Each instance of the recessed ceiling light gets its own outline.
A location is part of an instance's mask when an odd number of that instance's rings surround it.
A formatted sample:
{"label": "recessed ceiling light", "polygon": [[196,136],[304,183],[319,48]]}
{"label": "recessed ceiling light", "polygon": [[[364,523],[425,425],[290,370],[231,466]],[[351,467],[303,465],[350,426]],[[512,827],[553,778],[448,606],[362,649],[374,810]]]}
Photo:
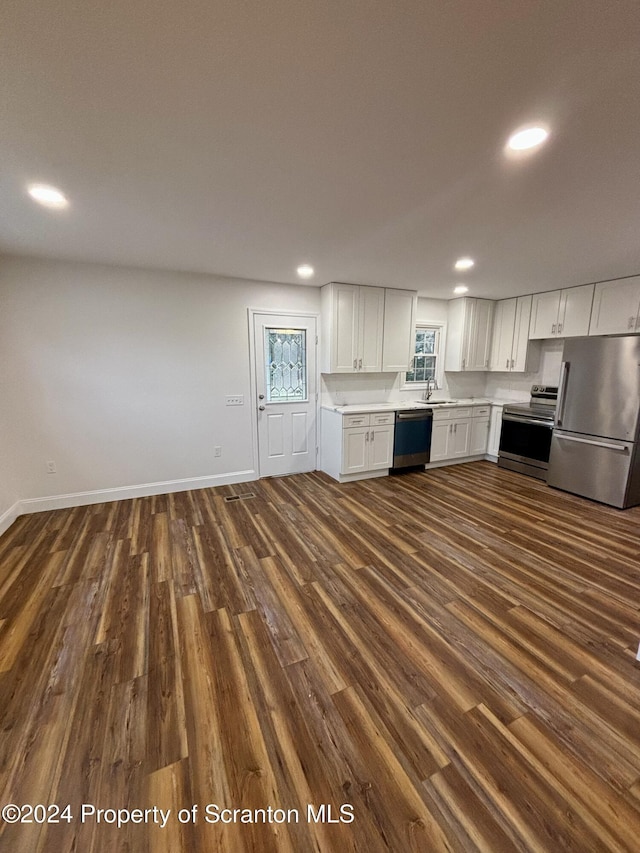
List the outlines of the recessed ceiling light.
{"label": "recessed ceiling light", "polygon": [[44,206],[53,209],[62,209],[67,207],[69,203],[65,195],[59,190],[53,186],[41,184],[30,184],[27,189],[28,193],[35,201]]}
{"label": "recessed ceiling light", "polygon": [[454,289],[454,293],[458,294],[462,294],[468,292],[468,287],[463,284],[459,284],[461,285],[457,285]]}
{"label": "recessed ceiling light", "polygon": [[457,260],[454,265],[456,270],[467,270],[471,268],[475,265],[475,261],[468,257],[464,257]]}
{"label": "recessed ceiling light", "polygon": [[298,276],[304,279],[308,279],[314,275],[314,268],[308,264],[303,264],[297,268],[297,272]]}
{"label": "recessed ceiling light", "polygon": [[549,135],[549,131],[545,128],[540,126],[534,126],[523,128],[513,133],[509,138],[506,147],[512,151],[523,151],[537,147],[546,141]]}

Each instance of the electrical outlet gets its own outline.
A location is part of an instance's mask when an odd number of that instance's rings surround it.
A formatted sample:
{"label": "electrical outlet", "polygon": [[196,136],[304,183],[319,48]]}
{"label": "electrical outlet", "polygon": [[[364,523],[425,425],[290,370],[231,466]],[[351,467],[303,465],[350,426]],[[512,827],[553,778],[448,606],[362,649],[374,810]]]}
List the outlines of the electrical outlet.
{"label": "electrical outlet", "polygon": [[234,396],[226,396],[226,406],[242,406],[244,402],[244,398],[243,395],[236,395]]}
{"label": "electrical outlet", "polygon": [[222,447],[220,446],[215,446],[214,449],[214,456],[217,457],[221,457],[222,455]]}
{"label": "electrical outlet", "polygon": [[53,461],[49,461],[46,463],[47,473],[51,474],[55,474],[57,472],[56,463]]}

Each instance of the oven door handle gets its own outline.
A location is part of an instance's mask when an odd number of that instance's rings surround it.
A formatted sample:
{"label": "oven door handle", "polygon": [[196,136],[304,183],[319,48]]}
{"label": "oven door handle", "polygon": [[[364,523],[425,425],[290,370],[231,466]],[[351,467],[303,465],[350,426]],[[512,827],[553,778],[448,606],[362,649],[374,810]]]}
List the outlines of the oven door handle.
{"label": "oven door handle", "polygon": [[553,428],[553,422],[548,420],[524,417],[510,414],[503,414],[502,420],[507,421],[520,423],[541,426],[551,429]]}

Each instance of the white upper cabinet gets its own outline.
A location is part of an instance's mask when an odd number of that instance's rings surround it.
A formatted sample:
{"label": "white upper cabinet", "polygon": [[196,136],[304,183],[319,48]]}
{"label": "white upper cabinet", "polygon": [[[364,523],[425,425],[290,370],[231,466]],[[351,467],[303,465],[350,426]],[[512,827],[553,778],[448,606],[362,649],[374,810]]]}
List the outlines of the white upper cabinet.
{"label": "white upper cabinet", "polygon": [[382,353],[385,292],[383,288],[359,287],[359,317],[357,358],[358,358],[358,372],[380,372],[382,368]]}
{"label": "white upper cabinet", "polygon": [[333,283],[321,288],[322,340],[321,371],[327,373],[381,372],[382,367],[382,343],[385,289],[337,283]]}
{"label": "white upper cabinet", "polygon": [[588,335],[594,291],[594,284],[589,284],[581,286],[543,293],[534,294],[532,298],[531,319],[529,333],[529,339],[563,338]]}
{"label": "white upper cabinet", "polygon": [[589,330],[589,335],[599,335],[640,332],[640,276],[633,276],[628,278],[604,282],[596,284],[591,322]]}
{"label": "white upper cabinet", "polygon": [[539,345],[529,345],[529,328],[532,304],[532,295],[498,301],[495,306],[491,354],[489,365],[489,370],[497,372],[523,372],[537,369],[537,357],[539,353]]}
{"label": "white upper cabinet", "polygon": [[513,342],[516,314],[517,298],[496,301],[494,312],[494,318],[491,353],[489,367],[490,371],[509,371],[513,353]]}
{"label": "white upper cabinet", "polygon": [[339,283],[331,283],[321,288],[322,336],[321,371],[327,373],[396,372],[407,371],[415,332],[415,308],[418,296],[415,292]]}
{"label": "white upper cabinet", "polygon": [[448,326],[445,356],[445,371],[483,371],[489,368],[494,301],[466,297],[449,301],[448,309]]}
{"label": "white upper cabinet", "polygon": [[402,372],[408,369],[414,349],[416,306],[417,302],[417,293],[412,291],[389,289],[385,289],[382,370],[386,372]]}

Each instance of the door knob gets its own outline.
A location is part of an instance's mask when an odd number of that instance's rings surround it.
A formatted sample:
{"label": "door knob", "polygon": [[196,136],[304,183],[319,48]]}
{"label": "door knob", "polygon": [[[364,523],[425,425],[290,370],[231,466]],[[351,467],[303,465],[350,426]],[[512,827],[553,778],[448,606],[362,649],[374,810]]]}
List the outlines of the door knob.
{"label": "door knob", "polygon": [[265,397],[265,395],[263,394],[259,394],[258,396],[260,400],[263,400]]}
{"label": "door knob", "polygon": [[259,411],[263,411],[265,410],[265,406],[264,405],[260,405],[258,408]]}

